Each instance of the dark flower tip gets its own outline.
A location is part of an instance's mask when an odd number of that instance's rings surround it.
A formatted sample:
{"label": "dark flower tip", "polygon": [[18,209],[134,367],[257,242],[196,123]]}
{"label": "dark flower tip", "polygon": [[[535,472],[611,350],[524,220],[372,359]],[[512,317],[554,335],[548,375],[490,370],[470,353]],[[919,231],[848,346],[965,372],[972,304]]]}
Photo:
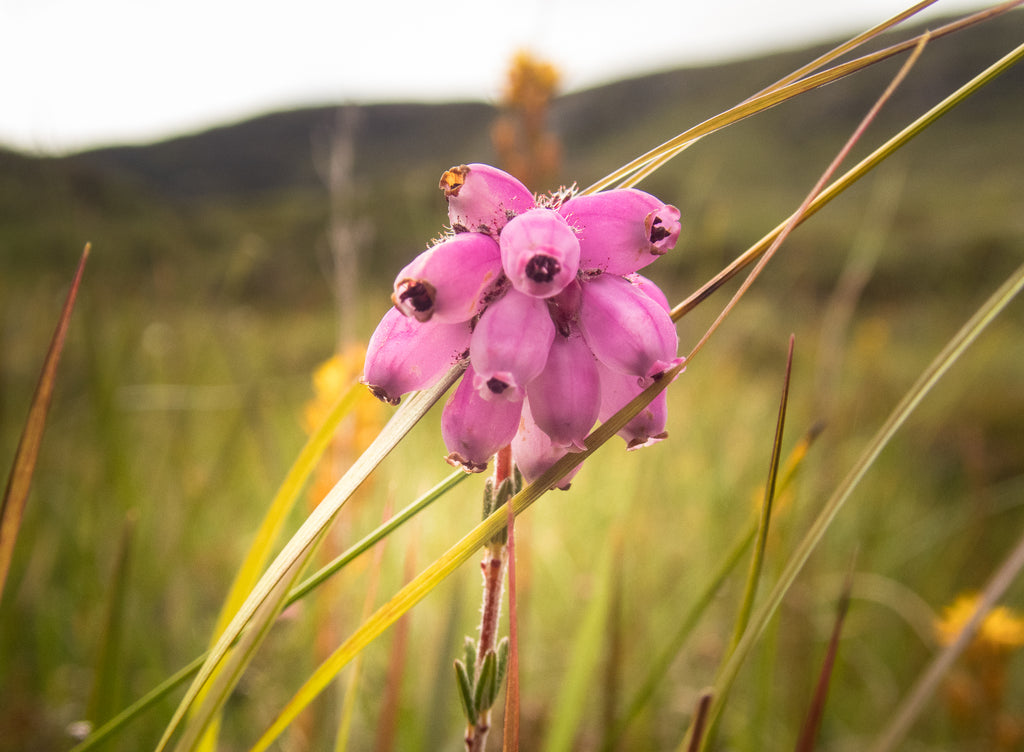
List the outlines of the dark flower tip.
{"label": "dark flower tip", "polygon": [[405,279],[398,282],[395,287],[395,291],[391,297],[393,303],[404,315],[411,316],[421,322],[426,322],[432,317],[436,296],[436,290],[431,284],[421,280]]}
{"label": "dark flower tip", "polygon": [[380,386],[371,384],[364,380],[360,380],[360,383],[366,386],[376,398],[384,402],[393,406],[397,406],[400,402],[401,397],[391,397],[384,388]]}
{"label": "dark flower tip", "polygon": [[557,260],[549,256],[538,255],[530,259],[526,266],[525,272],[527,277],[535,282],[542,283],[550,283],[561,270],[561,266]]}
{"label": "dark flower tip", "polygon": [[446,457],[448,464],[461,469],[468,473],[476,473],[483,472],[487,467],[487,463],[474,463],[464,458],[457,452],[453,452]]}

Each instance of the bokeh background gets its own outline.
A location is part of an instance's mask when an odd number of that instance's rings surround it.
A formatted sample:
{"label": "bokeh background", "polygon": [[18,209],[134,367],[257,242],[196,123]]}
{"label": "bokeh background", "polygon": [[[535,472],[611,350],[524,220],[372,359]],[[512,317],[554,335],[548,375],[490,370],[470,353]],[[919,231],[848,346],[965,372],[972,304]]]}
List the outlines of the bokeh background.
{"label": "bokeh background", "polygon": [[[525,161],[516,172],[535,169],[537,191],[596,180],[629,159],[745,98],[815,56],[839,28],[814,26],[792,38],[741,35],[739,22],[702,18],[696,9],[635,2],[613,38],[599,32],[604,4],[526,6],[512,19],[451,4],[408,16],[444,22],[413,34],[400,22],[348,4],[260,11],[249,18],[187,3],[152,21],[135,4],[5,4],[8,34],[3,51],[11,111],[38,108],[28,120],[0,119],[0,458],[12,458],[45,350],[82,245],[93,243],[18,547],[0,608],[0,750],[67,749],[81,721],[107,718],[202,651],[235,571],[275,490],[304,442],[318,389],[330,396],[387,306],[392,274],[439,233],[446,215],[437,177],[453,163]],[[1024,72],[1017,67],[975,95],[794,234],[734,314],[669,392],[671,440],[629,455],[615,439],[584,467],[568,493],[551,493],[517,525],[524,740],[550,749],[574,681],[588,688],[571,749],[597,749],[687,608],[749,525],[767,468],[788,338],[797,337],[786,450],[814,426],[824,426],[780,506],[769,547],[766,578],[777,575],[803,530],[903,392],[969,315],[1024,258]],[[820,748],[861,749],[938,648],[934,622],[957,596],[982,585],[1024,524],[1024,310],[1018,300],[990,329],[887,448],[807,568],[743,675],[723,721],[722,738],[734,749],[792,749],[830,631],[841,580],[854,564],[854,592]],[[702,141],[640,186],[682,209],[685,230],[676,250],[649,270],[676,303],[792,212],[898,66],[895,61],[801,97]],[[473,477],[388,541],[378,566],[358,562],[288,614],[228,705],[222,748],[246,749],[323,655],[359,624],[371,571],[379,571],[378,603],[443,551],[478,519],[481,479]],[[476,625],[479,589],[476,565],[467,565],[366,653],[352,745],[356,749],[457,749],[462,730],[450,663]],[[675,749],[699,688],[710,684],[729,637],[743,581],[743,566],[726,583],[620,749]],[[867,151],[1021,40],[1020,11],[933,43],[856,151]],[[981,749],[1019,741],[1023,670],[1010,654],[1000,702],[976,702],[968,679],[948,686],[913,732],[918,749]],[[383,465],[336,526],[330,550],[340,550],[449,473],[433,413]],[[529,156],[527,109],[516,108],[509,77],[532,41],[533,76],[555,93],[532,110],[547,149]],[[308,495],[311,506],[389,412],[368,399]],[[325,749],[337,715],[334,690],[285,737],[280,749]],[[566,674],[588,604],[601,604],[607,640],[582,673]],[[133,723],[111,750],[152,747],[175,705],[173,697]],[[727,291],[708,300],[679,324],[682,351],[688,351],[725,303]],[[736,32],[736,47],[703,49],[685,58],[692,28]],[[164,23],[174,47],[156,46],[175,76],[145,62],[146,36]],[[288,82],[286,42],[304,42],[307,89]],[[648,57],[617,57],[626,34],[644,39]],[[263,101],[234,95],[281,70]],[[603,53],[607,68],[578,66],[588,45]],[[59,78],[78,89],[78,99],[48,98]],[[280,40],[257,33],[255,16],[275,22]],[[269,64],[263,69],[225,42],[229,38]],[[789,27],[813,12],[795,4]],[[12,68],[14,56],[50,66]],[[1007,602],[1024,606],[1019,584]]]}

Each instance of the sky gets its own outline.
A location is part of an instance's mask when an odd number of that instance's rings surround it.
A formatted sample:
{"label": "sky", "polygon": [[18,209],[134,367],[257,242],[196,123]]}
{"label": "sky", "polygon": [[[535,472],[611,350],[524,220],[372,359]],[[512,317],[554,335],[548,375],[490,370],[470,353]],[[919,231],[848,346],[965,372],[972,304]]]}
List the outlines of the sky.
{"label": "sky", "polygon": [[[903,10],[912,0],[521,0],[501,3],[486,0],[277,0],[0,0],[0,146],[38,153],[57,154],[96,146],[154,141],[282,109],[349,102],[496,100],[511,55],[523,48],[555,64],[562,73],[563,91],[579,90],[626,77],[683,66],[710,64],[857,33]],[[938,0],[921,18],[957,13],[984,5],[984,0]]]}

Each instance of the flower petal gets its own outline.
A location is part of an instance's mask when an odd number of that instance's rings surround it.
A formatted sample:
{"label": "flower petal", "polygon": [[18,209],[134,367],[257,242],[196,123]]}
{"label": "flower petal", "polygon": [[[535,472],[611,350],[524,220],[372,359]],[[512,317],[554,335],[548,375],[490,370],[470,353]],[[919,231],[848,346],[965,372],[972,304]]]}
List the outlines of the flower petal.
{"label": "flower petal", "polygon": [[[666,424],[667,420],[667,391],[663,391],[617,433],[627,442],[627,449],[631,450],[650,445],[667,438]],[[599,365],[599,370],[601,389],[601,406],[598,419],[605,422],[642,391],[635,377]]]}
{"label": "flower petal", "polygon": [[544,368],[555,332],[545,301],[510,289],[501,299],[488,306],[475,327],[470,344],[471,362],[476,372],[475,385],[485,399],[508,399],[519,402],[525,395],[525,388]]}
{"label": "flower petal", "polygon": [[[527,483],[533,482],[557,461],[568,453],[566,449],[554,446],[549,436],[540,429],[535,422],[530,411],[529,401],[524,401],[519,430],[511,443],[513,459]],[[568,490],[571,481],[583,465],[579,464],[562,478],[556,485],[559,489]]]}
{"label": "flower petal", "polygon": [[448,324],[437,322],[422,323],[403,315],[397,308],[391,308],[384,316],[369,341],[362,380],[379,399],[395,405],[404,394],[427,387],[438,379],[468,351],[471,334],[469,323]]}
{"label": "flower petal", "polygon": [[571,451],[586,449],[583,441],[596,421],[601,402],[600,382],[597,365],[593,354],[581,335],[574,330],[569,337],[557,336],[553,340],[544,370],[526,387],[533,417],[540,429],[548,435],[555,446],[567,448]]}
{"label": "flower petal", "polygon": [[608,367],[641,378],[643,386],[681,361],[676,356],[678,340],[674,324],[664,308],[623,278],[609,274],[603,274],[582,283],[582,297],[579,314],[579,326],[589,346],[598,359]]}
{"label": "flower petal", "polygon": [[656,302],[667,312],[671,314],[671,306],[664,292],[651,280],[637,273],[633,273],[625,276],[625,279],[647,296]]}
{"label": "flower petal", "polygon": [[443,190],[448,201],[449,219],[452,228],[457,232],[469,231],[487,233],[496,238],[510,218],[535,207],[534,195],[518,180],[502,170],[483,164],[472,164],[452,167],[442,175],[439,187]]}
{"label": "flower petal", "polygon": [[446,459],[452,465],[461,467],[468,472],[480,472],[485,469],[489,460],[497,451],[511,442],[519,426],[523,403],[504,400],[484,400],[473,385],[475,373],[470,366],[443,409],[441,420],[442,437],[450,453]]}
{"label": "flower petal", "polygon": [[676,207],[665,204],[655,197],[637,189],[620,189],[571,198],[557,210],[578,230],[581,251],[580,268],[586,271],[594,270],[621,275],[633,272],[649,264],[675,246],[680,232],[680,212]]}
{"label": "flower petal", "polygon": [[497,295],[503,282],[499,245],[489,236],[479,233],[464,233],[450,238],[419,255],[397,275],[391,300],[400,311],[422,322],[433,320],[448,323],[467,321],[482,311],[486,304]]}
{"label": "flower petal", "polygon": [[579,267],[580,247],[574,231],[558,213],[549,209],[532,209],[511,219],[503,229],[500,238],[500,246],[502,265],[513,286],[521,292],[537,297],[550,297],[560,292],[575,279]]}

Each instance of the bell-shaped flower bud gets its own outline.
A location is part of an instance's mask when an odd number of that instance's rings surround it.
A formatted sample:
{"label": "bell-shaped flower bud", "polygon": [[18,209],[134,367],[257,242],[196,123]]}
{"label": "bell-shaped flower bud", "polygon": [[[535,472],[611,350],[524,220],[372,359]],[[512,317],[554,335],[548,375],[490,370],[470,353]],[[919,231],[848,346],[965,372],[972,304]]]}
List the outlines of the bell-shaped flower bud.
{"label": "bell-shaped flower bud", "polygon": [[651,381],[680,362],[676,356],[678,340],[674,324],[664,308],[622,277],[609,274],[603,274],[582,283],[582,297],[579,315],[579,327],[592,351],[601,363],[615,370],[638,377],[642,386],[650,385]]}
{"label": "bell-shaped flower bud", "polygon": [[497,238],[502,229],[511,218],[534,207],[535,199],[531,192],[518,180],[502,170],[483,164],[471,164],[452,167],[441,176],[439,187],[443,190],[448,201],[449,220],[452,228],[458,233],[469,231],[485,233]]}
{"label": "bell-shaped flower bud", "polygon": [[598,418],[601,396],[597,362],[582,336],[576,331],[572,331],[569,337],[557,336],[553,340],[544,370],[527,386],[527,395],[535,422],[550,438],[553,445],[575,451],[586,449],[583,441]]}
{"label": "bell-shaped flower bud", "polygon": [[471,362],[476,373],[474,384],[484,399],[501,399],[520,401],[524,398],[526,385],[540,374],[545,365],[555,332],[545,301],[509,289],[504,297],[489,305],[482,315],[473,331],[470,344]]}
{"label": "bell-shaped flower bud", "polygon": [[401,312],[422,322],[432,320],[447,323],[467,321],[482,311],[488,302],[495,297],[504,281],[498,244],[490,236],[478,233],[464,233],[447,239],[416,257],[396,276],[392,301]]}
{"label": "bell-shaped flower bud", "polygon": [[447,372],[449,368],[466,355],[470,346],[471,331],[469,322],[450,324],[435,322],[421,323],[404,315],[395,308],[391,308],[383,317],[369,341],[361,383],[367,385],[376,397],[393,405],[398,404],[402,395],[431,385]]}
{"label": "bell-shaped flower bud", "polygon": [[[617,433],[627,442],[627,449],[631,450],[651,445],[668,437],[666,426],[667,418],[667,391],[663,390]],[[643,390],[635,377],[611,369],[604,366],[599,366],[601,390],[601,406],[598,419],[605,422]]]}
{"label": "bell-shaped flower bud", "polygon": [[532,296],[546,298],[557,294],[575,279],[579,267],[580,247],[576,234],[561,215],[549,209],[538,208],[530,210],[511,219],[502,231],[500,238],[501,265],[515,289]]}
{"label": "bell-shaped flower bud", "polygon": [[637,189],[621,189],[574,197],[565,203],[557,210],[578,230],[581,253],[580,268],[585,271],[596,270],[611,274],[624,275],[648,265],[675,246],[680,232],[680,212],[676,207],[665,204],[655,197]]}
{"label": "bell-shaped flower bud", "polygon": [[[513,459],[527,483],[533,482],[556,462],[568,453],[566,449],[554,445],[548,435],[538,427],[531,414],[528,400],[524,402],[519,429],[511,443]],[[583,465],[579,464],[557,482],[556,487],[567,491],[572,479]]]}
{"label": "bell-shaped flower bud", "polygon": [[469,472],[480,472],[486,469],[489,459],[500,449],[510,443],[519,427],[523,403],[504,400],[484,400],[473,384],[475,373],[471,365],[444,407],[441,418],[441,427],[443,440],[450,453],[447,458],[448,462]]}

